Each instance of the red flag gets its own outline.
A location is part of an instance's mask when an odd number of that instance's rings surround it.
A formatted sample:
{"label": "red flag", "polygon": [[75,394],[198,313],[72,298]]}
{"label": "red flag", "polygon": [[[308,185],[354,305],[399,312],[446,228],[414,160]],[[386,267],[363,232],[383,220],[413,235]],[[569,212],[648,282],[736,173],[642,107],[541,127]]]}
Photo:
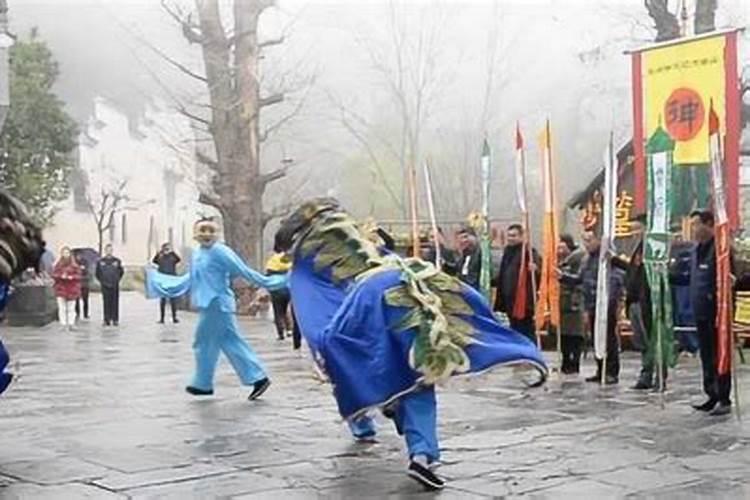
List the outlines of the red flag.
{"label": "red flag", "polygon": [[717,370],[719,375],[727,375],[731,373],[732,344],[732,319],[731,264],[729,234],[729,224],[726,207],[726,200],[721,149],[719,117],[715,112],[711,101],[709,113],[709,142],[714,205],[714,210],[716,218],[715,235],[717,310],[716,314],[717,348]]}
{"label": "red flag", "polygon": [[511,312],[511,317],[518,320],[525,319],[527,311],[528,287],[528,258],[529,250],[528,245],[524,242],[522,245],[522,253],[518,276],[518,283],[512,311]]}

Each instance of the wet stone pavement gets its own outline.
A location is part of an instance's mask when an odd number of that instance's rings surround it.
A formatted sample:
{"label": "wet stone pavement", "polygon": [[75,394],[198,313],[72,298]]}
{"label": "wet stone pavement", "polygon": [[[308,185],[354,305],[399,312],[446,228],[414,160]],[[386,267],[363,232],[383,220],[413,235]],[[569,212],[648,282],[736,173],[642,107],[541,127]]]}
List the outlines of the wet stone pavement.
{"label": "wet stone pavement", "polygon": [[[157,304],[130,293],[122,300],[122,320],[120,328],[103,328],[98,320],[82,323],[75,332],[62,332],[55,324],[42,329],[2,327],[1,334],[15,361],[20,363],[21,378],[0,401],[0,498],[66,499],[171,498],[305,499],[422,498],[465,499],[522,496],[533,498],[750,498],[750,422],[742,424],[733,417],[714,418],[693,412],[688,403],[701,399],[698,359],[682,358],[661,410],[658,396],[630,391],[638,364],[635,354],[626,354],[621,386],[600,388],[576,379],[554,379],[542,389],[524,390],[510,370],[500,370],[476,379],[453,382],[439,391],[443,466],[437,471],[450,482],[442,494],[425,493],[404,474],[405,464],[401,440],[381,417],[380,441],[373,445],[354,444],[336,412],[329,387],[316,381],[308,358],[292,352],[290,342],[278,342],[268,320],[241,321],[246,334],[265,361],[274,383],[261,401],[250,403],[225,359],[219,363],[215,397],[196,399],[183,392],[192,368],[191,339],[196,316],[183,313],[181,325],[156,325]],[[750,367],[741,368],[742,400],[750,406]],[[100,296],[93,295],[93,316],[100,317]],[[592,370],[590,358],[584,372]]]}

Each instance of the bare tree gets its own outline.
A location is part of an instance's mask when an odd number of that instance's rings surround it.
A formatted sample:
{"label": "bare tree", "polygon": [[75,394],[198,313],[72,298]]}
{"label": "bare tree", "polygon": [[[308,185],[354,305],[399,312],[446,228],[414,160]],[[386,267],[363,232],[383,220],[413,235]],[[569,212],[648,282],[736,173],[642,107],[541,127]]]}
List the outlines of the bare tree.
{"label": "bare tree", "polygon": [[695,8],[694,31],[696,35],[716,30],[715,21],[715,17],[718,4],[718,0],[696,0]]}
{"label": "bare tree", "polygon": [[105,233],[113,227],[116,214],[125,209],[124,205],[129,199],[126,191],[128,180],[120,180],[112,188],[102,187],[97,198],[87,195],[87,205],[96,225],[98,238],[98,251],[100,255],[102,254],[104,237]]}
{"label": "bare tree", "polygon": [[644,5],[648,12],[649,16],[653,19],[657,33],[655,41],[659,42],[674,39],[680,37],[680,26],[677,16],[669,10],[668,0],[644,0]]}
{"label": "bare tree", "polygon": [[261,254],[263,228],[271,220],[285,212],[280,208],[264,212],[263,196],[270,185],[287,176],[291,164],[285,161],[276,169],[266,172],[261,170],[260,152],[261,144],[300,110],[298,105],[275,123],[266,125],[261,131],[261,113],[267,108],[285,101],[285,92],[278,89],[265,93],[262,87],[260,64],[264,50],[284,42],[283,37],[259,41],[258,28],[261,15],[276,4],[274,0],[231,0],[231,22],[223,20],[219,0],[195,0],[195,12],[187,12],[162,0],[162,5],[172,18],[178,22],[187,41],[200,47],[205,74],[200,74],[172,59],[172,66],[206,87],[209,100],[198,112],[181,103],[177,110],[205,129],[211,140],[212,149],[209,153],[198,152],[197,159],[211,170],[213,175],[210,188],[201,192],[200,201],[219,210],[223,217],[226,241],[255,266]]}

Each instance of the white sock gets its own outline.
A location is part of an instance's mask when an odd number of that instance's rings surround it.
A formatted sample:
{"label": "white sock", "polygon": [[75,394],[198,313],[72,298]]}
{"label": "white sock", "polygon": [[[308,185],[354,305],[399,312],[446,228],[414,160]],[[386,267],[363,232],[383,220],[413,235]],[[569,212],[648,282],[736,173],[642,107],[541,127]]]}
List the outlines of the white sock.
{"label": "white sock", "polygon": [[424,467],[426,467],[429,465],[429,461],[427,455],[423,455],[419,454],[421,455],[415,455],[412,457],[412,461]]}

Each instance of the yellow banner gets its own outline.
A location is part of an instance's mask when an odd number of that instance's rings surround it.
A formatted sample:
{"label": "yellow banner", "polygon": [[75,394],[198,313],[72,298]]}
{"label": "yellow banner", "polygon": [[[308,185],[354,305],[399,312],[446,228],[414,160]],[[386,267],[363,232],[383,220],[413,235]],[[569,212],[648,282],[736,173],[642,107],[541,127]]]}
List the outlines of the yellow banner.
{"label": "yellow banner", "polygon": [[674,165],[708,164],[710,160],[708,145],[708,112],[712,99],[723,130],[725,123],[725,67],[724,58],[725,36],[719,36],[710,38],[648,50],[643,53],[644,112],[646,124],[645,137],[650,138],[660,123],[676,142]]}

